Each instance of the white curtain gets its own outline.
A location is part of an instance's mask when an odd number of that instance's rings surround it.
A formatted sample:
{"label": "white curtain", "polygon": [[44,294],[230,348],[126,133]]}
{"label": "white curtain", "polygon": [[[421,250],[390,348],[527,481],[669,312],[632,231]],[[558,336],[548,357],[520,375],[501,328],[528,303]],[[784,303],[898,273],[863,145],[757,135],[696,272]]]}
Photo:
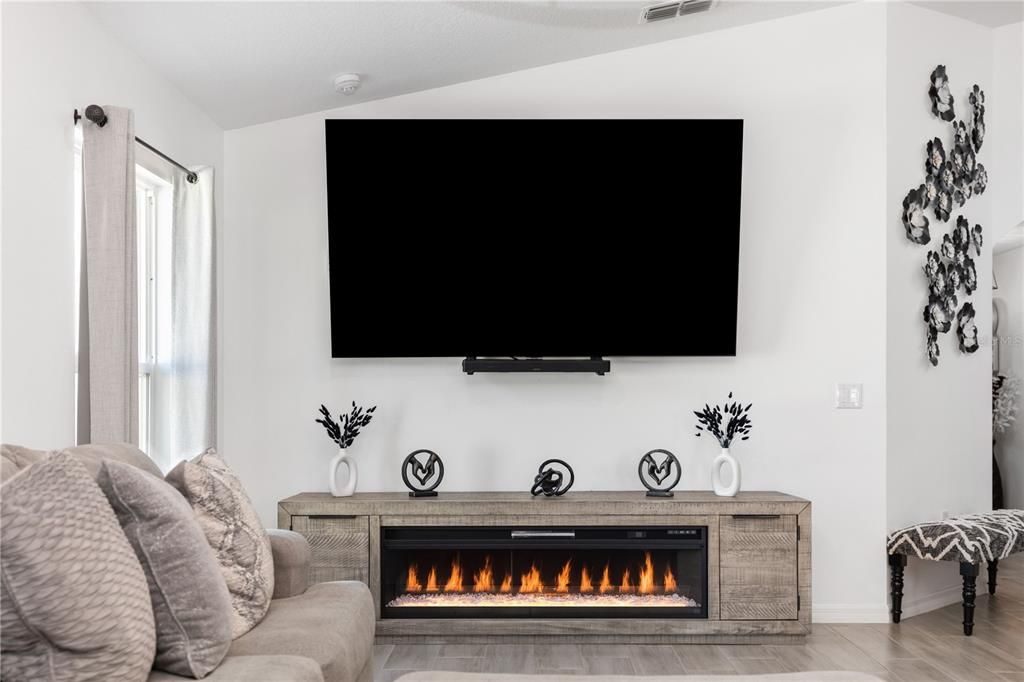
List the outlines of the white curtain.
{"label": "white curtain", "polygon": [[158,362],[156,381],[163,385],[165,398],[154,413],[155,456],[162,466],[169,467],[184,458],[191,458],[216,444],[216,295],[215,270],[214,170],[209,167],[193,168],[198,177],[197,183],[188,183],[184,172],[175,172],[173,195],[173,229],[171,237],[170,324],[167,353],[159,352],[165,362]]}
{"label": "white curtain", "polygon": [[138,442],[138,355],[137,259],[135,215],[135,151],[133,114],[129,109],[104,105],[108,123],[102,127],[90,122],[84,123],[82,156],[83,184],[83,214],[81,260],[78,393],[78,443]]}

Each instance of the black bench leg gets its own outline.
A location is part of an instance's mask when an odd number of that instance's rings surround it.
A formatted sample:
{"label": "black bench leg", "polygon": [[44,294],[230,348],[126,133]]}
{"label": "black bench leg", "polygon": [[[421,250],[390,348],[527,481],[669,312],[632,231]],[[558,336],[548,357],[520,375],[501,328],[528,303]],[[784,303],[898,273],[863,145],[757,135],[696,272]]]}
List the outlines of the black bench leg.
{"label": "black bench leg", "polygon": [[987,567],[988,573],[988,591],[990,595],[996,594],[998,563],[998,560],[993,560],[988,563]]}
{"label": "black bench leg", "polygon": [[960,562],[960,573],[963,578],[963,612],[964,616],[963,625],[964,635],[969,636],[973,634],[976,588],[976,580],[980,570],[979,564]]}
{"label": "black bench leg", "polygon": [[893,623],[899,623],[901,618],[901,610],[903,594],[904,578],[904,571],[907,561],[907,556],[902,554],[889,555],[889,563],[891,575],[891,601],[892,607],[891,614]]}

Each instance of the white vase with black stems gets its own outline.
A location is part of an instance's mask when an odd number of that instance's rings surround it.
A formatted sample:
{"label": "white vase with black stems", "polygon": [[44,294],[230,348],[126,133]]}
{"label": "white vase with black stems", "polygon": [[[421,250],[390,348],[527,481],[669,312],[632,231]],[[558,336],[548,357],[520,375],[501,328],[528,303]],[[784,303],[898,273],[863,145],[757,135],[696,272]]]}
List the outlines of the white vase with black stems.
{"label": "white vase with black stems", "polygon": [[[748,440],[752,424],[748,415],[753,403],[743,406],[738,402],[727,403],[711,407],[705,403],[703,411],[693,412],[698,419],[696,436],[700,437],[704,432],[714,436],[721,448],[721,452],[712,463],[712,486],[715,495],[731,497],[738,493],[741,482],[741,469],[739,463],[731,454],[730,447],[737,437],[741,440]],[[733,395],[731,391],[727,399],[732,401]],[[729,470],[727,474],[722,476],[725,468]]]}
{"label": "white vase with black stems", "polygon": [[[363,428],[369,424],[377,407],[375,406],[365,410],[353,401],[351,412],[339,415],[340,423],[333,419],[330,412],[323,404],[320,408],[321,418],[314,421],[323,425],[328,435],[338,446],[339,450],[330,463],[328,469],[329,490],[334,497],[352,496],[356,489],[358,478],[358,469],[356,461],[348,450]],[[339,470],[344,463],[346,471],[345,478],[339,482]]]}

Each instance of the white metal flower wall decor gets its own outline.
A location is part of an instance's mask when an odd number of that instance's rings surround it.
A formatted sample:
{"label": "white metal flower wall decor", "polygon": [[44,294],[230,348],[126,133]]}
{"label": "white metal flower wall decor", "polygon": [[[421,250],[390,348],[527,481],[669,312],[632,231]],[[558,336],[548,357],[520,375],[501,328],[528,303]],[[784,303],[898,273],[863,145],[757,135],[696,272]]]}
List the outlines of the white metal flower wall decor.
{"label": "white metal flower wall decor", "polygon": [[[954,99],[945,66],[940,64],[931,73],[929,90],[933,115],[950,125],[951,138],[948,147],[938,135],[925,143],[924,183],[909,190],[902,203],[902,220],[908,240],[920,246],[931,243],[931,225],[927,212],[930,207],[936,221],[944,224],[950,220],[955,206],[962,209],[973,196],[982,194],[987,187],[988,177],[984,165],[978,162],[977,157],[985,137],[985,93],[978,85],[974,85],[968,96],[970,112],[966,119],[956,120]],[[974,305],[967,299],[979,287],[976,267],[970,252],[980,257],[982,246],[982,227],[976,224],[972,229],[967,218],[960,213],[950,233],[943,236],[938,250],[929,250],[923,267],[928,289],[928,299],[922,312],[926,328],[926,347],[929,363],[938,366],[940,352],[938,337],[956,327],[960,352],[973,354],[979,347]],[[962,305],[958,294],[961,290],[964,294]]]}

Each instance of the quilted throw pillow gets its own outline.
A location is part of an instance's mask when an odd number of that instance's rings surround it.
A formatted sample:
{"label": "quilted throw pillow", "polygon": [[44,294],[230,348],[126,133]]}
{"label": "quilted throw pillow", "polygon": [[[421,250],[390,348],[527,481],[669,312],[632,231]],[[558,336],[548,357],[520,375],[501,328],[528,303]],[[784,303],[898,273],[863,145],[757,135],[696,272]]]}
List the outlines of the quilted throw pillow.
{"label": "quilted throw pillow", "polygon": [[274,572],[270,540],[238,478],[211,448],[190,461],[183,461],[167,474],[166,480],[183,494],[191,505],[208,542],[216,554],[231,597],[232,611],[232,636],[236,638],[247,632],[260,622],[269,608],[274,589]]}
{"label": "quilted throw pillow", "polygon": [[6,682],[83,680],[146,681],[154,659],[155,633],[153,613],[145,575],[107,500],[82,463],[64,452],[39,461],[8,480],[0,490],[0,576],[0,676]]}
{"label": "quilted throw pillow", "polygon": [[154,668],[189,677],[202,678],[219,666],[232,642],[232,611],[230,597],[217,559],[209,546],[191,508],[182,495],[162,479],[128,464],[106,459],[98,473],[97,482],[109,501],[146,574],[156,625],[156,655]]}

